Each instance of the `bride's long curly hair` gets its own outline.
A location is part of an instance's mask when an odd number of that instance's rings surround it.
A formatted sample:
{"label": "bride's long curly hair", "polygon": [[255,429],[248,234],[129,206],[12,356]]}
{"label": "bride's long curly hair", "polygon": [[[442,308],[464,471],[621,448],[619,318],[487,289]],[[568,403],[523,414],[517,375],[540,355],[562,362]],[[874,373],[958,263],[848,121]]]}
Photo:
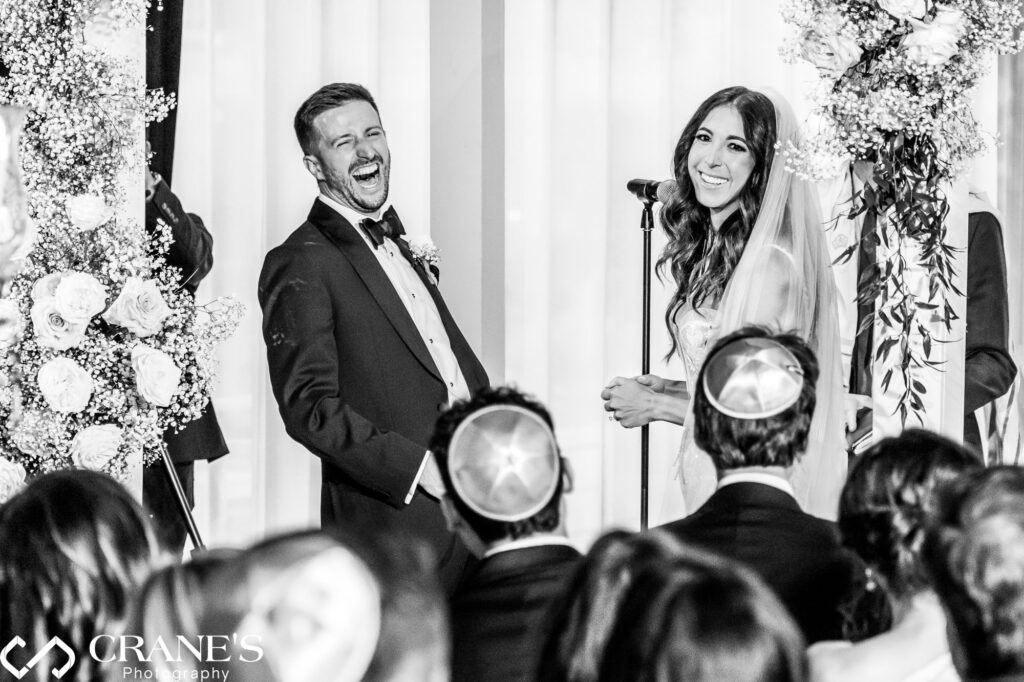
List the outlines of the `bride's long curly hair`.
{"label": "bride's long curly hair", "polygon": [[[766,95],[740,86],[719,90],[701,104],[682,131],[673,155],[673,173],[678,188],[664,204],[660,214],[660,221],[668,237],[668,242],[656,266],[662,280],[667,269],[678,286],[664,318],[673,342],[669,357],[678,350],[678,343],[672,331],[672,319],[677,308],[688,301],[695,308],[706,302],[713,304],[719,300],[741,256],[759,212],[774,155],[777,133],[774,105]],[[708,242],[713,233],[709,209],[699,203],[687,167],[688,157],[698,130],[711,111],[721,106],[730,106],[736,109],[743,123],[745,138],[755,162],[751,176],[739,195],[738,220],[727,220],[721,225],[718,238],[708,252]],[[694,275],[704,259],[706,276],[696,279]]]}

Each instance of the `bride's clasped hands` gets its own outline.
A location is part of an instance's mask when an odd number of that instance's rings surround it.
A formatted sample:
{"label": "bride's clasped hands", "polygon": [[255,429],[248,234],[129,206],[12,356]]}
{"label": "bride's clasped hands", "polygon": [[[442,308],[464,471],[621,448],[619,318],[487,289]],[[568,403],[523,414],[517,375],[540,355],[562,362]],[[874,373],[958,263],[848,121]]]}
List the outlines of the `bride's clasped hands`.
{"label": "bride's clasped hands", "polygon": [[606,385],[601,394],[605,411],[610,413],[609,419],[617,421],[625,428],[634,428],[646,425],[654,421],[663,421],[680,425],[684,423],[688,411],[690,396],[685,381],[667,379],[651,374],[646,374],[630,378],[618,376],[614,378]]}

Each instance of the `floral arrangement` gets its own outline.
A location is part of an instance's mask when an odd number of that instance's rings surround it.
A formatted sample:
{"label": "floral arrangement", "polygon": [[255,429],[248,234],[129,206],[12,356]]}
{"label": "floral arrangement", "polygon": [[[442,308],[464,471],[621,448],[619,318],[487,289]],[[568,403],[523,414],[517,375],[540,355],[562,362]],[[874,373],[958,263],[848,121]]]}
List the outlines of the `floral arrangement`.
{"label": "floral arrangement", "polygon": [[[933,340],[926,323],[937,318],[948,330],[956,316],[947,299],[948,293],[961,294],[954,282],[953,251],[945,242],[945,221],[949,208],[943,185],[958,177],[971,159],[989,144],[971,113],[971,91],[989,65],[992,54],[1019,52],[1021,16],[1019,0],[789,0],[783,10],[784,19],[797,30],[781,51],[789,61],[805,60],[817,67],[821,79],[815,97],[822,124],[802,147],[784,149],[791,171],[814,180],[834,175],[838,165],[851,160],[871,169],[863,174],[865,185],[850,204],[849,217],[855,218],[871,211],[877,216],[876,231],[863,237],[886,249],[859,293],[862,302],[880,301],[875,312],[883,324],[882,337],[876,340],[875,358],[889,360],[893,351],[898,355],[882,378],[886,390],[897,371],[903,386],[898,408],[904,424],[910,411],[920,418],[924,385],[913,378],[913,370],[938,366],[931,358]],[[906,280],[909,258],[916,258],[927,274],[928,297],[915,296]],[[849,259],[859,246],[853,243],[841,257]],[[922,339],[920,352],[910,338],[914,333]]]}
{"label": "floral arrangement", "polygon": [[[87,467],[124,477],[132,457],[151,462],[160,456],[165,429],[182,427],[200,415],[208,401],[215,367],[214,348],[235,328],[242,309],[232,299],[200,307],[179,284],[181,274],[164,260],[172,237],[166,224],[149,233],[128,206],[142,197],[142,135],[144,122],[162,118],[174,103],[171,97],[145,91],[141,67],[129,56],[108,48],[120,32],[141,31],[148,4],[145,0],[0,0],[0,58],[8,72],[0,81],[0,102],[21,106],[27,111],[21,148],[29,217],[36,226],[35,240],[22,267],[0,297],[0,501],[8,497],[28,477],[67,466]],[[137,176],[140,181],[136,192],[129,181]]]}

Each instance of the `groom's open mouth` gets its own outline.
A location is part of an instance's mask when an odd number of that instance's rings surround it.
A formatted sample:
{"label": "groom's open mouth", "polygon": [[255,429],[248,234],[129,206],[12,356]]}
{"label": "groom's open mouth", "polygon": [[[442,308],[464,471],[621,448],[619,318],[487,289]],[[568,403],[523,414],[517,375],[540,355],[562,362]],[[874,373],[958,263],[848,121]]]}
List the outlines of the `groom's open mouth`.
{"label": "groom's open mouth", "polygon": [[351,172],[351,175],[358,185],[364,189],[370,191],[374,190],[380,185],[382,172],[380,162],[374,162],[354,168]]}

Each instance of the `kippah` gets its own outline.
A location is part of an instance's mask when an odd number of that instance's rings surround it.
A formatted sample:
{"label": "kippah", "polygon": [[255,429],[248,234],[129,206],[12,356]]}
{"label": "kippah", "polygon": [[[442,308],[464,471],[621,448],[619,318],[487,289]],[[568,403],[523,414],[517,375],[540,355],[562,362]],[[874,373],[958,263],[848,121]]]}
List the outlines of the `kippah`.
{"label": "kippah", "polygon": [[706,360],[703,372],[703,389],[710,404],[721,413],[737,419],[752,420],[767,418],[781,413],[798,401],[804,384],[803,372],[798,360],[787,348],[769,338],[755,337],[738,339],[725,345]]}
{"label": "kippah", "polygon": [[515,405],[493,405],[474,412],[461,423],[454,433],[448,449],[448,467],[455,493],[473,511],[486,518],[498,521],[511,522],[529,518],[545,507],[555,494],[561,473],[560,459],[554,435],[544,420],[530,410]]}

